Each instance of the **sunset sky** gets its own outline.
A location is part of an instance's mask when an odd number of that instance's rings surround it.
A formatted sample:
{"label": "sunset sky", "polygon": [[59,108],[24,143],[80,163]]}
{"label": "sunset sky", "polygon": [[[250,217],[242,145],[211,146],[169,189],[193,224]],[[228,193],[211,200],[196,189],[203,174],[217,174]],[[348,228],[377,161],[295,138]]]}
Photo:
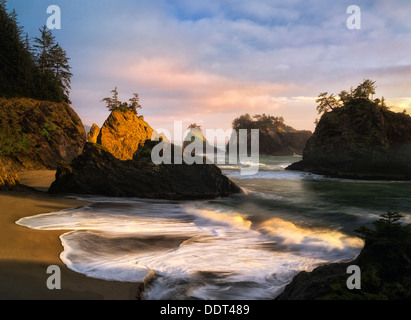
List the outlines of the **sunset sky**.
{"label": "sunset sky", "polygon": [[[57,40],[69,56],[73,74],[71,95],[72,105],[87,126],[93,123],[101,126],[109,113],[101,99],[111,95],[110,91],[117,85],[121,101],[127,101],[135,91],[140,94],[141,113],[154,129],[165,128],[172,131],[174,119],[188,125],[195,122],[205,128],[230,128],[233,119],[244,113],[257,114],[264,113],[284,117],[287,124],[297,129],[314,130],[314,121],[317,116],[315,98],[322,92],[336,93],[357,85],[368,77],[377,82],[377,96],[385,96],[388,105],[395,106],[394,111],[411,110],[411,0],[355,1],[251,0],[176,0],[118,0],[69,0],[8,0],[8,9],[16,8],[19,22],[32,37],[39,35],[38,30],[47,20],[46,8],[50,5],[60,5],[62,22],[61,30],[53,30]],[[361,30],[348,30],[346,23],[348,18],[347,7],[354,4],[361,8]]]}

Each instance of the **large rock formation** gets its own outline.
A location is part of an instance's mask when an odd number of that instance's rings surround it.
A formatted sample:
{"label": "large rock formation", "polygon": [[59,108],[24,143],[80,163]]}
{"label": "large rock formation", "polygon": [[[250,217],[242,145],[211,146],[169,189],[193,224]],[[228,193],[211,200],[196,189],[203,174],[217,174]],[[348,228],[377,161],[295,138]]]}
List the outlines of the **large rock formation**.
{"label": "large rock formation", "polygon": [[299,170],[336,177],[359,179],[385,179],[400,180],[411,179],[411,117],[404,113],[395,113],[367,99],[356,99],[342,107],[326,113],[322,116],[313,135],[308,141],[303,153],[303,160],[288,167],[289,170]]}
{"label": "large rock formation", "polygon": [[116,157],[121,160],[128,160],[132,159],[139,146],[143,146],[145,141],[151,139],[154,130],[150,127],[148,123],[144,121],[142,117],[139,117],[127,108],[120,108],[113,111],[109,116],[100,130],[96,142],[104,147]]}
{"label": "large rock formation", "polygon": [[49,193],[65,193],[88,194],[112,196],[171,199],[208,199],[240,192],[240,188],[223,175],[220,169],[216,165],[198,164],[191,165],[183,164],[164,164],[156,165],[151,160],[151,148],[158,142],[146,141],[145,145],[139,149],[131,160],[121,160],[117,158],[106,149],[98,144],[86,143],[82,154],[73,160],[71,164],[63,163],[58,168],[55,181],[50,188]]}
{"label": "large rock formation", "polygon": [[0,157],[6,167],[13,170],[51,169],[55,169],[61,160],[69,162],[82,152],[86,137],[83,125],[81,120],[72,108],[67,103],[59,103],[20,98],[8,99],[0,98],[0,113],[2,116],[0,119]]}

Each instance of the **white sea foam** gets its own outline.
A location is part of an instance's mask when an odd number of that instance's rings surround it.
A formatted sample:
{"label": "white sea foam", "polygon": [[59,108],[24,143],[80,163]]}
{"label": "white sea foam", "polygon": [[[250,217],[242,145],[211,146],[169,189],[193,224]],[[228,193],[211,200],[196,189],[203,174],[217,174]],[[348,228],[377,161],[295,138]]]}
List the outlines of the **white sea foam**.
{"label": "white sea foam", "polygon": [[[277,218],[253,224],[244,214],[228,209],[211,207],[203,203],[174,203],[132,200],[125,208],[91,206],[24,218],[16,222],[20,225],[45,230],[57,229],[74,230],[61,236],[64,249],[61,255],[62,261],[72,269],[92,277],[122,281],[144,281],[152,277],[154,273],[160,277],[146,293],[146,298],[151,299],[173,298],[176,290],[184,291],[187,296],[208,299],[240,299],[245,298],[260,299],[271,298],[274,292],[280,290],[299,270],[309,270],[322,263],[332,260],[353,259],[358,253],[362,244],[359,240],[328,229],[315,230],[299,227],[290,222]],[[152,241],[159,236],[171,239],[182,239],[174,244],[159,245]],[[202,279],[203,274],[213,274],[206,280]],[[246,288],[241,289],[241,283],[247,283]],[[153,244],[144,246],[145,242]]]}

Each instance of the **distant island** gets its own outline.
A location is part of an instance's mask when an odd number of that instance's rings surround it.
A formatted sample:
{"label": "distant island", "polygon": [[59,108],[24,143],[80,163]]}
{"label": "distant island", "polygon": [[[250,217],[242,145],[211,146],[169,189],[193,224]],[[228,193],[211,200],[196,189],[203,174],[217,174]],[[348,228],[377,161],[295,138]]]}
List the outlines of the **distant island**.
{"label": "distant island", "polygon": [[[251,141],[250,130],[255,129],[259,129],[259,151],[260,155],[284,156],[295,155],[301,155],[305,147],[307,141],[311,136],[313,132],[306,130],[296,130],[290,126],[286,125],[283,117],[277,117],[270,115],[263,114],[251,116],[247,113],[233,120],[232,127],[237,135],[240,129],[248,129],[248,138],[247,145],[250,150]],[[227,150],[229,150],[229,143],[227,146]]]}
{"label": "distant island", "polygon": [[404,112],[393,112],[386,106],[384,98],[372,98],[375,93],[375,82],[367,79],[356,88],[349,91],[342,91],[337,97],[332,94],[322,93],[317,100],[319,113],[323,113],[312,136],[308,141],[303,153],[302,161],[290,165],[286,170],[297,170],[320,174],[332,177],[358,179],[411,180],[411,117]]}

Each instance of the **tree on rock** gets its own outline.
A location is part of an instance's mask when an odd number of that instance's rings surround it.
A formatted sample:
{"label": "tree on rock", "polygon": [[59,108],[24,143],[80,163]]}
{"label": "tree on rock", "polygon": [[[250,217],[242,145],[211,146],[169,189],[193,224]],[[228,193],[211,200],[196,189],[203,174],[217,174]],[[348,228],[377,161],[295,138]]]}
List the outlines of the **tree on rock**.
{"label": "tree on rock", "polygon": [[138,93],[134,93],[132,98],[128,100],[130,103],[120,101],[118,98],[118,91],[116,86],[115,89],[111,91],[112,93],[112,97],[108,97],[101,100],[105,102],[106,106],[109,110],[109,111],[113,111],[122,108],[127,109],[131,111],[136,115],[138,114],[136,109],[141,109],[142,107],[139,103],[139,95]]}
{"label": "tree on rock", "polygon": [[354,89],[351,88],[350,92],[344,90],[339,93],[337,98],[334,94],[328,95],[328,92],[321,93],[316,99],[318,115],[319,114],[325,113],[347,105],[352,102],[356,100],[368,100],[373,102],[377,105],[381,107],[386,107],[384,98],[372,100],[372,96],[375,94],[376,85],[375,87],[375,81],[369,80],[371,79],[366,79],[361,83]]}

